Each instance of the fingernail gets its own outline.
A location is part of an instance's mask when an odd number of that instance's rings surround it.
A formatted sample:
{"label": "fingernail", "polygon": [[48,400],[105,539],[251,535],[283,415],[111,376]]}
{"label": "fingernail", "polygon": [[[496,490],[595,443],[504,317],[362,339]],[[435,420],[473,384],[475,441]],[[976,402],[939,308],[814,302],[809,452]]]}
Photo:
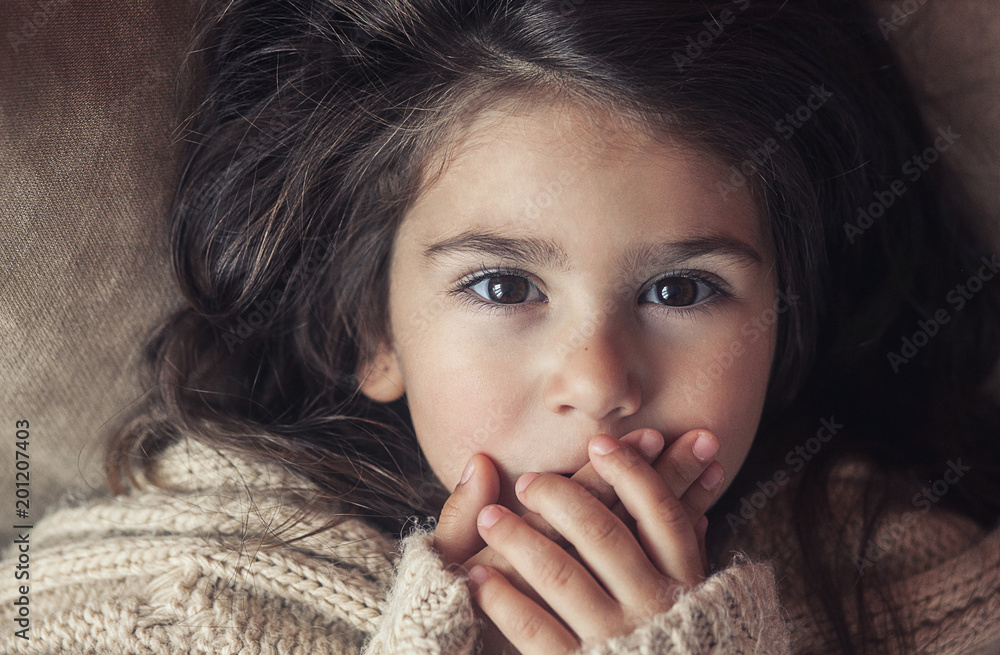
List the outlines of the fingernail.
{"label": "fingernail", "polygon": [[717,454],[719,448],[717,440],[709,433],[702,432],[699,435],[692,448],[694,454],[699,460],[704,462],[709,461]]}
{"label": "fingernail", "polygon": [[472,476],[475,469],[475,465],[473,460],[470,460],[464,470],[460,480],[459,485],[465,484]]}
{"label": "fingernail", "polygon": [[515,490],[517,494],[521,494],[532,481],[539,476],[539,473],[527,473],[519,477],[515,485]]}
{"label": "fingernail", "polygon": [[721,466],[716,466],[710,465],[703,474],[699,478],[700,483],[705,489],[710,491],[718,487],[724,476]]}
{"label": "fingernail", "polygon": [[478,590],[479,586],[489,577],[489,571],[484,567],[480,565],[475,565],[470,571],[468,576],[469,578],[471,591],[474,593]]}
{"label": "fingernail", "polygon": [[607,435],[600,435],[592,441],[591,446],[592,450],[598,454],[605,455],[615,450],[619,447],[618,441]]}
{"label": "fingernail", "polygon": [[643,433],[639,441],[639,449],[646,457],[651,459],[658,455],[664,445],[664,439],[659,433],[653,430],[650,430]]}
{"label": "fingernail", "polygon": [[478,516],[478,524],[486,528],[490,528],[499,520],[503,513],[501,509],[494,504],[483,509]]}

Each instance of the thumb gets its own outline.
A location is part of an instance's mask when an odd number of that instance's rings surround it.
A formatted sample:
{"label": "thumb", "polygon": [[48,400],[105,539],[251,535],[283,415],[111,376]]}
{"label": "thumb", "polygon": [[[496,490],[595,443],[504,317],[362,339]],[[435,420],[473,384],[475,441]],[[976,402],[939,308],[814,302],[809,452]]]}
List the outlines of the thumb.
{"label": "thumb", "polygon": [[434,546],[446,564],[463,563],[481,550],[486,546],[479,533],[477,525],[477,518],[480,511],[486,506],[497,502],[499,498],[499,476],[493,462],[484,454],[476,454],[471,457],[463,474],[464,482],[460,482],[442,508],[435,532]]}

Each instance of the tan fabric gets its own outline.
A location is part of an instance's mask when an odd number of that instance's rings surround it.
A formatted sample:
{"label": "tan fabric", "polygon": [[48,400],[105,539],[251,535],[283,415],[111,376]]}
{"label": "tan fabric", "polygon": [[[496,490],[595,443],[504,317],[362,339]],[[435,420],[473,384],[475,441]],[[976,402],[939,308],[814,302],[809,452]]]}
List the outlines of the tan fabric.
{"label": "tan fabric", "polygon": [[[444,567],[430,546],[430,533],[417,533],[398,545],[358,520],[348,519],[332,530],[291,542],[290,537],[316,527],[315,519],[296,524],[297,511],[313,502],[312,486],[275,469],[182,440],[162,458],[158,474],[168,489],[144,487],[119,498],[96,498],[87,503],[60,508],[37,525],[30,536],[30,640],[20,640],[12,629],[0,633],[0,653],[351,653],[378,654],[473,653],[477,630],[465,581]],[[768,655],[795,653],[828,653],[809,594],[794,569],[797,559],[787,526],[776,522],[788,513],[780,494],[738,534],[747,552],[769,553],[772,562],[738,559],[631,634],[585,647],[580,655],[742,653]],[[922,619],[917,638],[927,655],[959,653],[1000,636],[1000,530],[988,535],[949,515],[922,512],[906,532],[894,532],[894,546],[875,565],[896,567],[900,592]],[[13,626],[19,593],[8,585],[0,589],[0,625]],[[857,480],[849,470],[837,479],[847,508]],[[261,548],[263,538],[289,525],[283,545]],[[0,570],[13,571],[14,561],[0,561]]]}
{"label": "tan fabric", "polygon": [[[870,473],[864,466],[843,463],[829,482],[834,514],[823,518],[832,554],[843,564],[837,575],[851,589],[860,576],[877,574],[893,582],[892,592],[909,615],[901,617],[917,628],[912,640],[920,654],[971,653],[986,645],[1000,642],[1000,526],[987,533],[970,520],[937,510],[930,501],[916,500],[893,509],[867,542],[860,559],[848,547],[861,533],[861,484]],[[779,575],[779,594],[793,628],[793,651],[797,653],[830,653],[832,637],[814,590],[802,578],[803,559],[794,531],[797,518],[791,507],[791,490],[799,479],[793,479],[746,522],[732,521],[735,530],[727,547],[741,550],[752,558],[770,561]],[[869,608],[879,622],[888,618],[884,607],[874,600]]]}
{"label": "tan fabric", "polygon": [[[172,134],[181,114],[176,97],[178,72],[192,17],[192,5],[184,2],[89,2],[4,0],[0,5],[0,270],[0,423],[4,435],[12,435],[15,420],[28,419],[31,430],[31,511],[40,518],[46,504],[68,490],[101,485],[102,436],[109,423],[141,395],[134,367],[142,336],[180,298],[169,274],[163,224],[178,172],[180,146]],[[0,490],[5,498],[13,498],[13,448],[0,448]],[[7,544],[12,535],[7,515],[0,526],[0,544]]]}

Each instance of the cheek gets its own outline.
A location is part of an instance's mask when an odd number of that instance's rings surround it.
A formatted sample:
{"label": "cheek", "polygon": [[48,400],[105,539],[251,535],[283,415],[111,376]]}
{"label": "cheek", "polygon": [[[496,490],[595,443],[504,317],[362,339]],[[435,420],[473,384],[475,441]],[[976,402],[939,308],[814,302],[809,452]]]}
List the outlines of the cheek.
{"label": "cheek", "polygon": [[744,322],[735,327],[704,339],[699,345],[687,350],[672,379],[673,414],[684,428],[704,427],[713,431],[720,440],[720,451],[718,458],[726,473],[726,480],[732,480],[741,466],[753,442],[764,404],[774,350],[775,330],[766,328],[758,332],[753,329],[741,329],[749,323]]}
{"label": "cheek", "polygon": [[507,461],[512,455],[504,449],[513,446],[503,436],[517,431],[513,427],[527,400],[521,397],[523,386],[516,384],[513,375],[503,374],[494,361],[454,347],[455,341],[444,339],[425,342],[419,356],[405,362],[408,405],[420,446],[439,480],[450,490],[456,486],[468,460],[475,453],[484,452],[497,462]]}

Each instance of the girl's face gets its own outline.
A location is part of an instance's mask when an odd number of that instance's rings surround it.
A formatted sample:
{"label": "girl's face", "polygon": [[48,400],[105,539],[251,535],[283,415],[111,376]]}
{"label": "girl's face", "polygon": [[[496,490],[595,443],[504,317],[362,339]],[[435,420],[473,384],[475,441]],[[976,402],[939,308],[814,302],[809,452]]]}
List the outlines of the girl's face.
{"label": "girl's face", "polygon": [[670,147],[565,106],[550,106],[516,114],[483,112],[441,175],[413,205],[399,228],[391,260],[389,310],[392,337],[366,372],[362,392],[383,403],[405,394],[419,443],[437,477],[453,490],[471,454],[482,451],[496,463],[501,479],[501,502],[522,513],[512,490],[518,475],[537,470],[573,474],[588,462],[586,443],[599,432],[618,438],[642,426],[660,430],[668,444],[692,428],[708,428],[720,439],[719,459],[730,481],[745,459],[759,422],[774,351],[776,293],[772,252],[747,189],[721,195],[716,182],[727,178],[722,164],[681,144]]}

